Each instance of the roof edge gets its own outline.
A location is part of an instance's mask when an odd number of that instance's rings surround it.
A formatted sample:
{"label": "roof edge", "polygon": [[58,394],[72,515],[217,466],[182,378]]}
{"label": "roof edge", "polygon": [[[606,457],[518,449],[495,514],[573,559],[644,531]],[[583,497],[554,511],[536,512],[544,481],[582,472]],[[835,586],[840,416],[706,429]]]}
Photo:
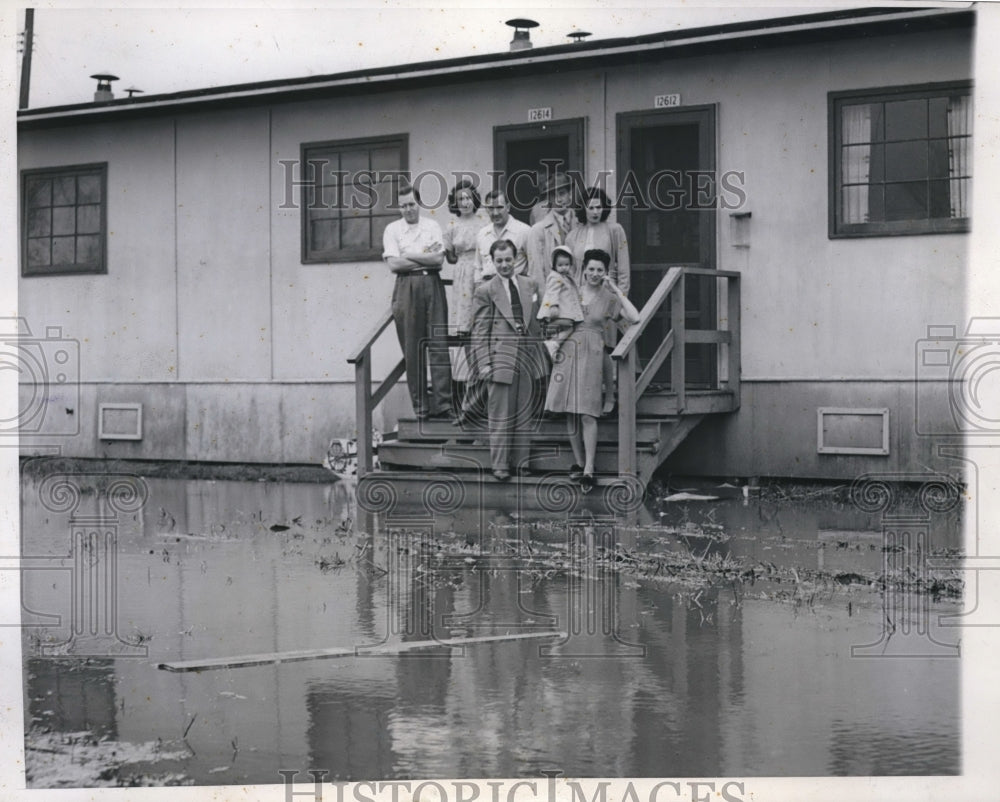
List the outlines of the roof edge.
{"label": "roof edge", "polygon": [[952,26],[974,24],[975,2],[961,8],[934,6],[916,8],[878,7],[771,18],[588,42],[557,45],[525,51],[504,52],[357,70],[302,78],[280,79],[151,95],[140,98],[122,98],[99,104],[93,102],[19,110],[17,114],[19,125],[28,124],[32,127],[49,122],[93,121],[118,117],[123,111],[130,117],[211,104],[267,102],[269,98],[336,91],[359,86],[371,87],[410,80],[444,79],[461,74],[467,80],[469,73],[479,73],[487,67],[512,69],[597,60],[632,54],[650,56],[681,48],[688,50],[724,40],[792,39],[825,31],[832,33],[840,30],[867,29],[921,22],[946,21]]}

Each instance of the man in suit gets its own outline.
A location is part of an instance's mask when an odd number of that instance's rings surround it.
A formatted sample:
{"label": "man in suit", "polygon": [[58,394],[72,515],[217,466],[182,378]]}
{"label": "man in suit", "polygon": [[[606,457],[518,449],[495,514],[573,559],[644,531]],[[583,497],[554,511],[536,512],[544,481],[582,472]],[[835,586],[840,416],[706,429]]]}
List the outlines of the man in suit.
{"label": "man in suit", "polygon": [[540,293],[537,283],[529,277],[515,274],[517,247],[512,241],[504,239],[493,242],[490,255],[496,270],[496,278],[480,285],[474,293],[472,338],[473,362],[487,386],[491,463],[494,476],[499,481],[509,480],[512,468],[522,475],[528,475],[529,437],[540,411],[542,381],[549,371],[537,318],[540,301]]}
{"label": "man in suit", "polygon": [[526,239],[527,261],[528,274],[544,289],[547,276],[551,268],[551,255],[554,247],[565,244],[567,236],[576,224],[576,218],[572,208],[574,203],[573,181],[568,174],[557,170],[549,178],[545,186],[545,195],[548,212],[540,221],[531,226]]}
{"label": "man in suit", "polygon": [[[510,215],[511,207],[503,192],[495,189],[485,196],[484,205],[491,221],[478,232],[476,244],[476,272],[475,287],[481,282],[490,280],[496,273],[490,254],[492,245],[499,240],[508,240],[516,246],[514,270],[516,274],[527,274],[526,252],[524,246],[530,227]],[[465,396],[457,416],[457,422],[463,424],[483,419],[487,401],[486,384],[479,379],[477,370],[473,367],[473,377],[467,384]]]}

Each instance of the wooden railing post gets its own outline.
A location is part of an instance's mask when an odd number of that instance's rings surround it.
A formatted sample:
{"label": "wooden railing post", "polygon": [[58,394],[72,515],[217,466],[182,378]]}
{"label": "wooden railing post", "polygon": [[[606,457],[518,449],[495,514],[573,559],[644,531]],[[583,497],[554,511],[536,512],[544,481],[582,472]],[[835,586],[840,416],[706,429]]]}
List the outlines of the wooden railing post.
{"label": "wooden railing post", "polygon": [[685,349],[686,337],[685,302],[685,289],[686,279],[683,274],[673,288],[671,295],[671,326],[674,337],[672,355],[672,370],[671,377],[672,389],[676,397],[677,407],[676,414],[682,414],[686,406],[685,391],[685,384],[686,380],[685,371],[686,353]]}
{"label": "wooden railing post", "polygon": [[382,316],[359,347],[349,355],[347,361],[355,366],[356,426],[357,471],[359,477],[371,472],[374,466],[372,438],[372,425],[373,411],[403,374],[405,369],[405,363],[402,359],[382,382],[377,390],[372,391],[372,346],[382,333],[393,321],[392,311],[388,310]]}
{"label": "wooden railing post", "polygon": [[638,474],[636,425],[637,411],[636,382],[637,354],[636,349],[632,346],[618,372],[618,430],[619,436],[618,457],[620,477],[633,476]]}
{"label": "wooden railing post", "polygon": [[357,434],[356,446],[357,450],[357,474],[359,478],[371,471],[373,467],[372,422],[371,385],[371,352],[369,347],[363,352],[355,363],[356,418]]}
{"label": "wooden railing post", "polygon": [[731,339],[728,348],[728,389],[733,392],[734,409],[738,409],[740,405],[741,379],[741,299],[740,276],[727,276],[727,327],[730,332]]}

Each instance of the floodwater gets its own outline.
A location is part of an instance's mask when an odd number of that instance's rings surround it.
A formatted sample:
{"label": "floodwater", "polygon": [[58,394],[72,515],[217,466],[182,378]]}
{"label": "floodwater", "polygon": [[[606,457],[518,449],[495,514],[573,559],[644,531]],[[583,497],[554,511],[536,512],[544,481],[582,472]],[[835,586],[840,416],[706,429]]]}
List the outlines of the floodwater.
{"label": "floodwater", "polygon": [[[639,529],[624,537],[613,522],[557,521],[552,515],[466,509],[429,518],[418,510],[381,521],[358,512],[351,485],[146,479],[144,497],[116,496],[106,479],[67,477],[82,493],[67,493],[46,480],[24,479],[22,489],[24,637],[28,785],[211,784],[281,783],[283,771],[327,770],[327,780],[446,777],[603,776],[741,776],[957,774],[961,772],[959,630],[941,626],[938,617],[962,611],[960,599],[868,584],[889,566],[898,575],[915,575],[924,554],[953,554],[960,546],[958,511],[931,514],[886,547],[883,517],[825,499],[649,502]],[[348,657],[180,673],[159,669],[157,664],[331,647],[362,647]],[[511,640],[465,646],[365,655],[365,645],[510,634]],[[552,631],[562,635],[536,640],[515,637]]]}

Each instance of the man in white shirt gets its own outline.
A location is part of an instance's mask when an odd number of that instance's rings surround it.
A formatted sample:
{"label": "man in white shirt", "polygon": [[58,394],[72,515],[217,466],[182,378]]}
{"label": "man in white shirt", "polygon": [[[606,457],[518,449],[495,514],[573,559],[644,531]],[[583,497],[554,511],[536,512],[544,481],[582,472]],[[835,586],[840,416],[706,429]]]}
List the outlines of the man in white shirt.
{"label": "man in white shirt", "polygon": [[[448,324],[447,302],[440,274],[444,253],[442,232],[438,222],[420,216],[419,195],[415,188],[403,185],[399,188],[398,203],[402,218],[389,224],[383,234],[383,259],[397,276],[392,297],[392,310],[397,333],[405,362],[408,388],[415,415],[419,419],[452,417],[450,359],[446,339]],[[426,378],[426,365],[430,366],[431,390],[428,394]],[[426,347],[426,362],[421,352]]]}
{"label": "man in white shirt", "polygon": [[510,206],[503,192],[495,190],[486,195],[484,205],[492,222],[482,228],[477,236],[477,251],[476,256],[477,274],[484,279],[494,276],[496,272],[490,253],[491,246],[498,240],[507,240],[513,243],[517,250],[514,266],[514,274],[527,275],[527,259],[524,247],[530,226],[510,216]]}

